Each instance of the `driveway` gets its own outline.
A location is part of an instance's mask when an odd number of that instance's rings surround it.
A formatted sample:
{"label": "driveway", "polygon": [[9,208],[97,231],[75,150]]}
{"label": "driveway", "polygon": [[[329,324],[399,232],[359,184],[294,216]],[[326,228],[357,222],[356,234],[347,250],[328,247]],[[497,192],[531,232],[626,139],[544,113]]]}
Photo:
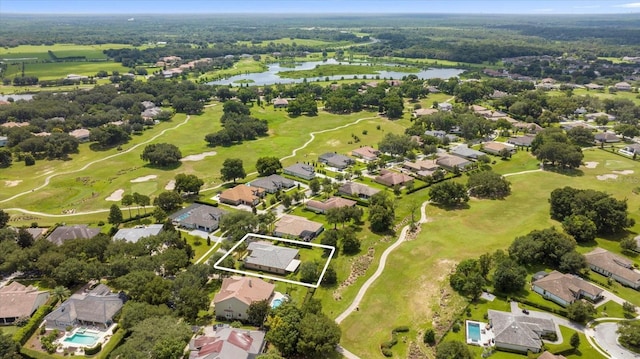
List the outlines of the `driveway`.
{"label": "driveway", "polygon": [[626,349],[619,344],[617,338],[618,338],[617,329],[617,323],[603,323],[595,326],[595,339],[600,346],[615,359],[636,359],[640,358],[640,354],[634,353]]}

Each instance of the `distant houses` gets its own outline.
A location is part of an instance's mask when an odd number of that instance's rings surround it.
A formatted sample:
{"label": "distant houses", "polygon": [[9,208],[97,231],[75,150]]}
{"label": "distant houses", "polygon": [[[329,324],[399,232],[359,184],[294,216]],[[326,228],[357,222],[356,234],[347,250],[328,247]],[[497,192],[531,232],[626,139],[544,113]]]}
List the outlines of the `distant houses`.
{"label": "distant houses", "polygon": [[338,194],[345,195],[367,200],[372,196],[381,191],[379,190],[360,183],[354,182],[345,182],[338,190]]}
{"label": "distant houses", "polygon": [[324,164],[328,166],[333,167],[339,170],[342,170],[355,163],[354,159],[347,156],[335,153],[330,152],[322,154],[317,161]]}
{"label": "distant houses", "polygon": [[405,186],[406,184],[414,181],[413,177],[409,176],[405,174],[392,171],[386,169],[382,169],[379,175],[374,178],[374,181],[381,184],[389,187],[400,186]]}
{"label": "distant houses", "polygon": [[265,177],[260,177],[254,180],[248,184],[252,187],[262,188],[266,193],[275,193],[279,190],[285,190],[291,188],[295,186],[295,181],[288,179],[276,174]]}
{"label": "distant houses", "polygon": [[274,235],[280,237],[296,238],[309,241],[318,236],[324,229],[322,223],[315,222],[302,217],[288,214],[281,217],[275,224]]}
{"label": "distant houses", "polygon": [[352,156],[360,158],[366,161],[373,161],[377,159],[380,154],[380,151],[373,148],[369,146],[365,146],[352,150],[351,152]]}
{"label": "distant houses", "polygon": [[356,205],[356,201],[351,200],[339,197],[331,197],[324,201],[310,200],[306,202],[306,208],[317,213],[325,213],[329,210],[334,208],[353,207]]}
{"label": "distant houses", "polygon": [[245,205],[253,207],[257,205],[264,196],[265,192],[262,188],[244,185],[243,183],[232,188],[223,191],[220,195],[220,202],[236,206],[239,205]]}
{"label": "distant houses", "polygon": [[216,328],[214,335],[205,335],[199,336],[191,340],[189,344],[189,359],[254,359],[264,351],[265,345],[265,334],[263,331],[240,329],[226,326]]}

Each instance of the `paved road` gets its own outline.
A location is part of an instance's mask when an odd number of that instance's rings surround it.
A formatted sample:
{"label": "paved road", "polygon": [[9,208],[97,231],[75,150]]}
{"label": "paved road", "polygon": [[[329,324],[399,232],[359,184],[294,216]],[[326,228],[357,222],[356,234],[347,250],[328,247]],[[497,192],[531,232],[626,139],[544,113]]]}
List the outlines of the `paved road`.
{"label": "paved road", "polygon": [[636,359],[640,358],[640,354],[636,354],[626,349],[619,344],[617,338],[618,338],[617,329],[617,323],[603,323],[595,326],[595,338],[600,346],[614,359]]}

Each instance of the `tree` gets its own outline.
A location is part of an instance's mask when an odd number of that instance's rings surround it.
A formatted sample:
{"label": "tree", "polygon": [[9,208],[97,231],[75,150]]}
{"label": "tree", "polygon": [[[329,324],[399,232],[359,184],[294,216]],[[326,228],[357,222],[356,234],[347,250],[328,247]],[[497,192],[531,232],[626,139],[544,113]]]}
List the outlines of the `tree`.
{"label": "tree", "polygon": [[134,203],[134,197],[130,194],[126,194],[122,197],[121,202],[121,203],[123,206],[127,206],[129,211],[129,218],[133,217],[132,216],[131,214],[131,210],[130,206]]}
{"label": "tree", "polygon": [[445,181],[432,186],[429,193],[432,202],[433,202],[446,207],[453,207],[458,206],[469,201],[469,197],[465,186],[459,183],[451,181]]}
{"label": "tree", "polygon": [[321,184],[318,178],[313,178],[309,183],[309,187],[313,194],[315,194],[319,192],[321,188]]}
{"label": "tree", "polygon": [[467,185],[470,195],[481,198],[500,199],[510,195],[510,182],[508,181],[502,176],[492,171],[481,171],[470,175]]}
{"label": "tree", "polygon": [[275,309],[271,315],[267,318],[266,325],[269,329],[265,337],[267,341],[273,345],[285,357],[290,357],[295,356],[297,349],[297,343],[299,336],[299,325],[302,318],[302,312],[290,302],[285,302]]}
{"label": "tree", "polygon": [[246,177],[245,171],[243,167],[243,161],[240,159],[228,158],[224,160],[222,168],[220,169],[221,175],[221,179],[224,181],[233,180],[234,184],[236,181],[239,177],[241,179]]}
{"label": "tree", "polygon": [[198,195],[200,188],[204,185],[204,181],[192,174],[186,174],[180,173],[175,176],[175,184],[174,191],[181,193],[186,193],[191,194]]}
{"label": "tree", "polygon": [[620,334],[618,339],[624,346],[632,348],[636,351],[640,350],[640,321],[623,321],[618,324],[618,328],[617,333]]}
{"label": "tree", "polygon": [[220,228],[225,237],[234,242],[236,242],[243,238],[246,234],[254,232],[258,225],[258,218],[253,213],[245,211],[239,211],[237,212],[231,212],[224,215],[220,221]]}
{"label": "tree", "polygon": [[174,317],[165,315],[160,317],[150,317],[138,323],[131,328],[131,333],[126,342],[113,351],[111,355],[124,359],[134,359],[151,357],[156,358],[169,359],[182,357],[184,348],[192,334],[190,328],[184,321],[178,320]]}
{"label": "tree", "polygon": [[0,149],[0,168],[8,167],[11,165],[12,161],[12,155],[10,151],[6,149]]}
{"label": "tree", "polygon": [[4,334],[0,329],[0,357],[4,359],[18,359],[22,358],[20,351],[20,347],[19,343],[15,342],[10,334]]}
{"label": "tree", "polygon": [[378,148],[381,152],[390,154],[396,156],[404,156],[410,151],[414,149],[417,143],[411,140],[410,136],[406,135],[402,135],[390,133],[387,133],[383,138],[378,144]]}
{"label": "tree", "polygon": [[623,139],[628,138],[632,138],[640,135],[640,130],[636,125],[628,124],[619,124],[614,127],[614,131],[619,134],[623,136]]}
{"label": "tree", "polygon": [[118,205],[116,204],[112,204],[110,208],[110,210],[108,218],[108,223],[112,224],[117,227],[123,220],[123,216],[121,211]]}
{"label": "tree", "polygon": [[299,336],[296,348],[297,352],[304,358],[329,358],[340,341],[341,331],[337,323],[325,315],[321,314],[306,313],[299,324]]}
{"label": "tree", "polygon": [[636,240],[632,237],[626,237],[620,241],[620,246],[623,251],[629,252],[634,251],[638,248],[638,244]]}
{"label": "tree", "polygon": [[473,356],[466,345],[461,342],[457,341],[446,341],[439,344],[436,349],[436,359],[472,359]]}
{"label": "tree", "polygon": [[250,304],[247,313],[247,320],[250,324],[261,328],[266,318],[269,313],[270,308],[269,304],[267,300],[263,300],[259,301],[255,301]]}
{"label": "tree", "polygon": [[482,287],[487,283],[482,274],[482,270],[480,267],[480,262],[474,259],[469,259],[461,262],[457,265],[454,273],[450,276],[449,281],[452,288],[460,293],[460,294],[468,296],[473,300],[477,299],[482,292]]}
{"label": "tree", "polygon": [[493,285],[496,290],[503,293],[515,293],[523,289],[526,282],[526,277],[527,273],[526,269],[520,266],[514,261],[508,258],[505,258],[496,265],[496,267],[493,278]]}
{"label": "tree", "polygon": [[509,248],[510,257],[522,265],[528,265],[545,264],[555,268],[559,268],[563,262],[563,258],[567,261],[566,255],[571,255],[571,262],[576,263],[581,263],[584,259],[580,259],[581,254],[569,254],[575,251],[576,241],[571,237],[558,231],[554,227],[542,230],[534,230],[524,236],[519,237],[514,240]]}
{"label": "tree", "polygon": [[182,201],[182,197],[178,193],[171,191],[166,191],[161,193],[154,199],[153,204],[157,206],[167,213],[171,213],[181,207]]}
{"label": "tree", "polygon": [[181,153],[177,146],[167,143],[159,143],[157,144],[150,144],[146,146],[141,155],[142,160],[150,162],[150,164],[163,167],[179,164],[182,157]]}
{"label": "tree", "polygon": [[431,328],[430,328],[426,330],[423,336],[423,342],[428,345],[431,346],[433,346],[436,342],[436,336],[435,331]]}
{"label": "tree", "polygon": [[24,228],[20,228],[18,231],[18,235],[17,242],[20,247],[24,249],[32,246],[34,242],[34,239],[32,235]]}
{"label": "tree", "polygon": [[357,238],[355,231],[348,227],[341,230],[340,234],[342,245],[342,249],[343,253],[351,255],[359,252],[361,243]]}
{"label": "tree", "polygon": [[70,292],[69,289],[68,289],[63,286],[57,286],[52,290],[51,295],[55,298],[56,298],[58,302],[62,303],[67,298],[70,296]]}
{"label": "tree", "polygon": [[331,286],[337,283],[337,274],[333,266],[329,265],[326,270],[321,282],[321,285],[326,286]]}
{"label": "tree", "polygon": [[166,218],[167,220],[167,214],[162,208],[158,207],[157,206],[154,210],[152,215],[156,221],[156,223],[161,223],[165,221]]}
{"label": "tree", "polygon": [[370,225],[373,232],[385,232],[391,227],[395,219],[395,206],[392,200],[387,193],[382,191],[375,194],[370,198],[369,217]]}
{"label": "tree", "polygon": [[588,147],[593,146],[595,141],[595,137],[593,133],[590,129],[582,127],[574,127],[567,131],[567,135],[570,141],[574,144],[578,146],[584,147]]}
{"label": "tree", "polygon": [[10,215],[4,211],[5,210],[0,209],[0,229],[5,228],[10,219]]}
{"label": "tree", "polygon": [[632,318],[636,316],[636,311],[637,309],[635,305],[634,304],[627,301],[626,300],[623,304],[623,311],[625,312],[625,316],[630,317]]}
{"label": "tree", "polygon": [[576,332],[571,336],[570,341],[571,348],[572,347],[575,351],[580,345],[580,338],[578,333]]}
{"label": "tree", "polygon": [[318,264],[315,262],[305,261],[300,266],[300,281],[306,283],[316,283],[319,275],[318,270]]}
{"label": "tree", "polygon": [[565,232],[574,237],[577,242],[582,243],[589,242],[595,239],[597,230],[595,223],[587,217],[583,215],[572,215],[567,217],[566,217],[562,224]]}
{"label": "tree", "polygon": [[282,169],[282,165],[280,161],[277,157],[269,156],[265,157],[260,157],[256,162],[256,169],[260,176],[267,176],[278,173],[279,170]]}
{"label": "tree", "polygon": [[577,300],[567,306],[567,318],[574,321],[582,323],[586,322],[589,319],[597,312],[592,304],[582,300]]}
{"label": "tree", "polygon": [[132,301],[130,300],[125,303],[122,309],[119,324],[123,329],[128,330],[132,328],[147,319],[155,317],[171,316],[172,314],[171,310],[165,305],[154,305],[143,302]]}

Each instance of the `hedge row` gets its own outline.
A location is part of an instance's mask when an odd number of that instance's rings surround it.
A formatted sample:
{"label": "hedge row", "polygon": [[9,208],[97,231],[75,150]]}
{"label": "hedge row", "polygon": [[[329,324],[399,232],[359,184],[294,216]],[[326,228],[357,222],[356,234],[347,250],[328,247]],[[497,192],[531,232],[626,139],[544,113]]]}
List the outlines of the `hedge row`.
{"label": "hedge row", "polygon": [[22,349],[21,347],[20,354],[21,352],[23,358],[34,359],[54,359],[63,358],[62,356],[50,354],[23,347]]}
{"label": "hedge row", "polygon": [[57,298],[53,298],[49,304],[42,305],[34,314],[26,325],[15,332],[13,336],[13,340],[19,343],[22,347],[27,341],[34,333],[46,315],[49,314],[57,302]]}
{"label": "hedge row", "polygon": [[102,343],[98,343],[96,346],[89,348],[85,348],[84,353],[85,351],[85,355],[93,355],[99,353],[102,348]]}
{"label": "hedge row", "polygon": [[139,214],[138,214],[126,219],[123,219],[122,223],[126,223],[138,220],[145,218],[150,217],[154,214],[150,212],[147,213]]}
{"label": "hedge row", "polygon": [[358,197],[351,196],[343,194],[339,194],[340,197],[351,200],[355,201],[359,205],[365,207],[369,207],[370,204],[369,201],[362,199]]}
{"label": "hedge row", "polygon": [[568,314],[566,310],[562,309],[557,309],[553,308],[522,298],[518,298],[517,300],[522,303],[542,310],[545,311],[560,315],[560,316],[567,317]]}
{"label": "hedge row", "polygon": [[194,200],[194,203],[209,205],[214,207],[218,207],[218,205],[219,205],[217,201],[206,198],[202,199],[200,199]]}
{"label": "hedge row", "polygon": [[114,333],[109,341],[105,344],[103,349],[100,354],[95,359],[106,359],[113,350],[122,343],[124,339],[127,334],[127,330],[122,329],[118,330],[119,326],[114,329]]}

